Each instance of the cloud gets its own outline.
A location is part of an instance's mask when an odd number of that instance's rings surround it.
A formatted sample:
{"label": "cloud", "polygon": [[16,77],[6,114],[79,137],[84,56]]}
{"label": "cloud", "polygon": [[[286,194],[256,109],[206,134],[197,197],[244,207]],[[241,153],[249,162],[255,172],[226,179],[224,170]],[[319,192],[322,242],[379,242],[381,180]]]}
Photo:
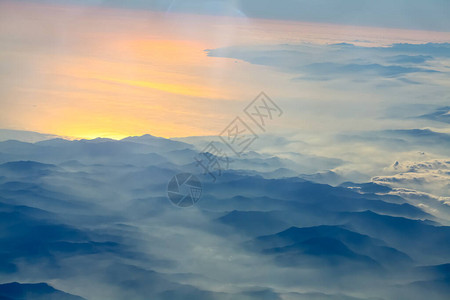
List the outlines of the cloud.
{"label": "cloud", "polygon": [[319,76],[330,75],[333,77],[344,75],[356,74],[360,76],[363,75],[377,75],[383,77],[394,77],[402,75],[411,73],[426,72],[438,72],[436,71],[419,68],[398,66],[394,65],[390,65],[386,66],[378,64],[347,64],[325,63],[317,63],[304,66],[304,69],[313,75]]}
{"label": "cloud", "polygon": [[431,43],[415,45],[411,44],[394,44],[388,47],[363,47],[345,43],[326,45],[314,45],[310,44],[249,47],[235,47],[207,50],[208,56],[233,58],[243,60],[253,64],[269,66],[281,71],[293,74],[302,74],[297,79],[314,80],[327,80],[348,78],[352,79],[365,79],[399,78],[405,83],[418,83],[411,74],[428,73],[428,74],[446,72],[442,67],[428,65],[427,62],[435,57],[447,57],[450,49],[450,44],[435,44]]}
{"label": "cloud", "polygon": [[443,132],[439,132],[428,129],[389,129],[387,130],[366,132],[338,134],[337,140],[348,143],[352,143],[359,142],[373,145],[379,148],[387,149],[398,152],[411,152],[416,151],[414,156],[425,155],[428,153],[434,153],[445,157],[448,153],[447,149],[450,144],[450,134]]}
{"label": "cloud", "polygon": [[446,107],[441,107],[437,109],[433,112],[419,116],[418,117],[418,118],[422,118],[432,120],[439,122],[450,124],[450,106],[444,106]]}
{"label": "cloud", "polygon": [[450,50],[450,43],[432,43],[418,44],[400,43],[396,43],[391,46],[393,47],[382,48],[378,48],[378,50],[386,52],[403,52],[413,54],[421,54],[433,56],[444,57],[450,57],[449,48]]}
{"label": "cloud", "polygon": [[146,9],[162,11],[233,16],[274,19],[332,23],[365,26],[404,28],[426,30],[450,31],[450,23],[447,18],[447,14],[450,8],[447,0],[432,0],[425,2],[419,0],[401,1],[392,2],[387,0],[382,0],[375,2],[368,0],[318,0],[313,2],[305,0],[287,0],[275,3],[269,0],[236,0],[232,1],[218,0],[195,0],[187,2],[180,0],[168,0],[148,1],[132,0],[124,2],[111,0],[112,1],[86,0],[79,1],[45,0],[34,0],[40,2],[72,3],[88,5],[116,7],[139,9]]}
{"label": "cloud", "polygon": [[443,196],[450,195],[450,160],[442,160],[437,160],[417,162],[396,162],[390,167],[391,171],[396,174],[390,175],[372,177],[372,181],[378,184],[383,184],[398,188],[404,188],[417,189],[429,193],[434,193]]}
{"label": "cloud", "polygon": [[431,56],[417,55],[398,55],[388,58],[388,60],[389,62],[401,64],[409,63],[414,64],[420,64],[424,63],[429,60],[433,59],[433,57]]}

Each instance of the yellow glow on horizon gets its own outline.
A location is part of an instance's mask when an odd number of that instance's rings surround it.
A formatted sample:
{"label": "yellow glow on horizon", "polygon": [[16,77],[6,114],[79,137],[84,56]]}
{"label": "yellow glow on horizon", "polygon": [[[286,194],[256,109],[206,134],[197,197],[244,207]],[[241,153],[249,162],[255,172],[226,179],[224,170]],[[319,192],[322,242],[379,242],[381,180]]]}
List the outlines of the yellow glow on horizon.
{"label": "yellow glow on horizon", "polygon": [[0,128],[13,128],[79,138],[105,137],[118,139],[128,136],[148,134],[164,137],[173,137],[218,134],[237,113],[262,90],[279,98],[292,98],[294,94],[312,98],[320,94],[312,88],[302,89],[290,74],[283,74],[274,69],[229,58],[208,57],[204,50],[233,46],[292,44],[306,42],[324,44],[367,39],[370,45],[386,45],[393,42],[437,42],[450,39],[450,33],[358,27],[290,21],[252,19],[186,14],[162,14],[154,12],[108,8],[95,9],[85,6],[0,1],[0,41],[5,44],[0,51],[7,72],[1,74],[0,87],[2,91],[0,117]]}
{"label": "yellow glow on horizon", "polygon": [[169,93],[175,94],[195,97],[210,98],[217,98],[220,96],[215,93],[207,88],[203,88],[199,87],[180,84],[167,83],[159,82],[143,81],[122,79],[114,78],[99,78],[97,79],[109,82],[123,84],[136,87],[140,87],[153,89]]}

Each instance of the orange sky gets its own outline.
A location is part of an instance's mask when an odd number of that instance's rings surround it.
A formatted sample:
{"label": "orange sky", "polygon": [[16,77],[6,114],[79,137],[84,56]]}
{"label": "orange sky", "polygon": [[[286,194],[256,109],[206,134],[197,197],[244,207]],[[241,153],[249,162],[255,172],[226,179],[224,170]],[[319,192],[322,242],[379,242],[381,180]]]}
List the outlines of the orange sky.
{"label": "orange sky", "polygon": [[201,135],[212,135],[221,131],[236,114],[262,90],[281,98],[300,92],[298,87],[290,85],[288,75],[232,59],[208,57],[204,50],[225,46],[306,42],[329,43],[360,39],[382,44],[402,41],[407,42],[449,40],[449,34],[402,30],[392,30],[282,21],[156,13],[127,10],[0,2],[0,59],[4,67],[0,74],[1,95],[0,128],[27,130],[81,138],[107,137],[116,138],[147,133],[165,137]]}

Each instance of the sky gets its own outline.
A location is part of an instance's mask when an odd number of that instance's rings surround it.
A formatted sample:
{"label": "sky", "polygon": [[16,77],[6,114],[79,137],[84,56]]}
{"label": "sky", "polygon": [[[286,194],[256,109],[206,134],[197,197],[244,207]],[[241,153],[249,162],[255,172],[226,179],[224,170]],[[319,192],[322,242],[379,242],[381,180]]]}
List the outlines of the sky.
{"label": "sky", "polygon": [[[70,0],[0,1],[0,242],[0,298],[17,299],[33,292],[46,300],[62,291],[89,299],[199,299],[259,299],[446,300],[450,292],[450,31],[450,2],[446,0],[310,0],[259,1],[167,0]],[[262,90],[278,108],[265,127],[258,127],[245,112]],[[180,195],[190,187],[173,185],[181,178],[191,178],[192,173],[202,182],[201,199],[187,208],[166,196]],[[252,143],[240,153],[230,147],[237,119],[253,130]],[[200,195],[197,183],[187,199]]]}
{"label": "sky", "polygon": [[150,1],[136,0],[123,1],[109,0],[38,0],[34,2],[53,3],[72,3],[96,6],[128,8],[146,10],[214,15],[239,16],[241,17],[333,23],[349,25],[432,30],[439,31],[450,31],[450,22],[447,17],[450,6],[449,2],[445,0],[432,0],[428,1],[416,0],[399,0],[395,1],[383,0],[376,1],[368,0],[285,0],[276,2],[268,0],[193,0],[189,1],[177,0],[154,0]]}
{"label": "sky", "polygon": [[[371,1],[323,1],[314,5],[305,1],[286,1],[278,6],[266,1],[193,1],[188,4],[184,1],[128,1],[124,4],[116,1],[50,1],[15,2],[1,1],[0,24],[1,62],[0,81],[1,97],[0,128],[35,131],[75,138],[92,138],[99,137],[120,138],[148,133],[164,137],[176,137],[218,134],[262,90],[290,111],[283,121],[274,126],[273,132],[289,132],[301,130],[311,133],[350,130],[355,119],[348,115],[363,115],[361,128],[372,126],[372,120],[386,113],[386,94],[377,96],[372,93],[375,87],[358,83],[352,90],[336,86],[348,84],[335,79],[346,79],[347,74],[335,74],[334,80],[323,81],[311,79],[313,70],[292,70],[271,64],[256,62],[250,58],[237,55],[215,55],[220,50],[229,47],[277,52],[279,47],[314,44],[321,53],[328,51],[326,45],[345,42],[364,47],[388,46],[394,43],[440,43],[450,41],[450,36],[447,18],[435,17],[449,10],[446,0],[430,3],[400,1],[393,7]],[[375,11],[384,12],[376,22],[364,15]],[[306,63],[312,56],[303,58],[292,55],[291,60]],[[416,86],[401,87],[413,93]],[[316,57],[317,63],[323,63],[324,56]],[[439,106],[445,100],[437,99],[435,104]],[[379,123],[374,127],[379,128],[387,125]],[[407,8],[409,13],[400,13]],[[401,18],[394,16],[395,11]]]}

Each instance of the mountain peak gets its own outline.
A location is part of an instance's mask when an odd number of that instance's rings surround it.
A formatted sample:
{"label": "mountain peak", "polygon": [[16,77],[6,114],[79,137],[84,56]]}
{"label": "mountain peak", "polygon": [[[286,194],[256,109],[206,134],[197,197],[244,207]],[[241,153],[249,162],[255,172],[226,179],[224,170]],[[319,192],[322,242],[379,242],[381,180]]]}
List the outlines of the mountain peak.
{"label": "mountain peak", "polygon": [[76,300],[83,300],[84,298],[66,293],[62,291],[56,289],[46,283],[30,283],[24,284],[16,282],[12,282],[10,283],[0,284],[0,298],[3,299],[53,299]]}
{"label": "mountain peak", "polygon": [[143,134],[145,135],[137,136],[131,136],[121,139],[126,141],[135,140],[147,140],[152,139],[150,140],[159,139],[164,139],[164,138],[151,135],[152,134]]}

